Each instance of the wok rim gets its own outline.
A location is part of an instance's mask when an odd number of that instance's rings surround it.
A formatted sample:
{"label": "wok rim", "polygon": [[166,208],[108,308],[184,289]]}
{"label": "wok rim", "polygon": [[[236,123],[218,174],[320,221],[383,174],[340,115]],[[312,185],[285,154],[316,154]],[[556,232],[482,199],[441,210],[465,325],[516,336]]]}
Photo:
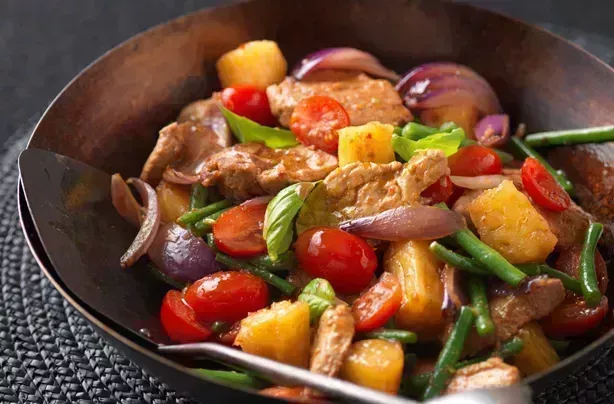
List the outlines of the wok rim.
{"label": "wok rim", "polygon": [[[40,268],[52,284],[71,305],[89,321],[120,343],[143,354],[165,366],[169,366],[178,371],[191,374],[190,369],[142,345],[135,342],[107,324],[88,308],[54,277],[55,269],[50,264],[48,269],[39,255],[46,253],[35,250],[23,220],[23,215],[31,216],[25,198],[21,199],[20,194],[24,192],[19,178],[17,193],[19,220],[28,246]],[[251,2],[253,0],[236,0],[231,3],[216,7],[207,7],[161,22],[130,37],[112,47],[94,60],[69,81],[47,107],[37,122],[28,140],[26,148],[30,148],[31,143],[36,136],[41,137],[45,134],[38,134],[38,130],[41,124],[47,117],[54,106],[74,83],[81,79],[92,67],[100,63],[119,49],[130,46],[142,38],[158,31],[166,29],[170,25],[179,23],[187,19],[196,18],[200,15],[215,10],[220,10],[234,7],[238,5]],[[534,386],[539,386],[539,391],[545,391],[552,386],[581,366],[586,366],[586,363],[596,351],[609,341],[614,341],[614,327],[580,350],[562,360],[546,372],[540,373],[524,378],[522,382]],[[493,11],[480,6],[463,3],[454,3],[444,0],[442,2],[454,7],[465,8],[506,19],[527,29],[537,31],[544,35],[554,38],[558,42],[579,52],[607,70],[609,75],[614,75],[614,68],[592,53],[575,43],[547,29],[521,20],[504,13]],[[234,390],[239,390],[255,394],[251,390],[228,386],[215,380],[199,376],[202,380]],[[611,263],[609,270],[613,267]]]}

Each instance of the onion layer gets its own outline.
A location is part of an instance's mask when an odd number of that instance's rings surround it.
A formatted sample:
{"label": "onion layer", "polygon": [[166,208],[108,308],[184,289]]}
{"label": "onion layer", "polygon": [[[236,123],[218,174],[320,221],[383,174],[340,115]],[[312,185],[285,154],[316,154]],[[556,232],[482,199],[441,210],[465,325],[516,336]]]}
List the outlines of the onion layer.
{"label": "onion layer", "polygon": [[137,178],[129,178],[127,184],[133,184],[137,190],[144,204],[144,208],[145,212],[139,232],[125,254],[121,257],[120,262],[122,267],[130,267],[139,259],[146,254],[154,239],[158,230],[160,223],[160,212],[156,192],[150,185]]}
{"label": "onion layer", "polygon": [[142,219],[141,207],[134,197],[128,186],[119,173],[115,173],[112,177],[111,186],[111,191],[112,203],[118,213],[127,221],[138,228]]}
{"label": "onion layer", "polygon": [[509,116],[505,114],[494,114],[492,115],[487,115],[478,122],[474,128],[474,135],[480,144],[489,147],[499,147],[506,144],[510,135],[510,131]]}
{"label": "onion layer", "polygon": [[465,227],[464,219],[455,212],[434,207],[426,206],[407,206],[388,210],[376,215],[347,221],[341,223],[340,229],[363,237],[389,241],[410,240],[431,240],[445,237]]}
{"label": "onion layer", "polygon": [[510,178],[504,175],[486,175],[482,176],[469,177],[461,176],[450,176],[451,182],[455,185],[462,188],[473,189],[488,189],[496,187],[506,180],[509,180]]}
{"label": "onion layer", "polygon": [[168,223],[161,226],[155,238],[148,251],[148,256],[160,271],[171,278],[178,281],[185,282],[193,282],[209,274],[219,271],[222,267],[215,259],[215,254],[208,246],[203,239],[195,236],[188,230],[174,223]]}
{"label": "onion layer", "polygon": [[299,62],[293,69],[291,74],[296,80],[301,80],[311,72],[320,69],[332,69],[355,70],[362,71],[371,75],[381,77],[395,81],[399,79],[399,75],[393,71],[386,68],[372,55],[366,52],[353,48],[340,47],[342,48],[329,48],[317,51],[308,55]]}

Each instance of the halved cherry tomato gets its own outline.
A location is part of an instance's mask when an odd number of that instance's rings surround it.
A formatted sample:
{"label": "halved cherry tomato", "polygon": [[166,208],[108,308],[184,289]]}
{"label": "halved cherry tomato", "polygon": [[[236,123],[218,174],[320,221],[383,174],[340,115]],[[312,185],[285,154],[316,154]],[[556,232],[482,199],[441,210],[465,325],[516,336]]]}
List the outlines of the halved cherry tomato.
{"label": "halved cherry tomato", "polygon": [[451,155],[448,159],[448,165],[452,175],[459,176],[467,176],[471,177],[475,176],[501,174],[503,166],[501,159],[494,151],[489,148],[478,145],[470,145],[459,149],[455,154]]}
{"label": "halved cherry tomato", "polygon": [[338,146],[338,137],[337,130],[349,126],[350,122],[350,118],[343,106],[333,98],[326,96],[312,96],[301,101],[295,108],[292,113],[290,121],[290,128],[300,142],[306,145],[312,145],[317,148],[332,154],[337,152]]}
{"label": "halved cherry tomato", "polygon": [[271,111],[268,98],[265,91],[248,85],[239,85],[226,88],[221,92],[221,101],[223,106],[236,114],[247,118],[263,125],[270,126],[274,126],[277,122]]}
{"label": "halved cherry tomato", "polygon": [[267,306],[269,302],[269,293],[267,285],[261,278],[246,272],[226,271],[208,275],[195,282],[187,288],[184,298],[186,303],[193,309],[197,318],[203,322],[223,321],[230,322],[240,320],[246,317],[248,313],[258,310]]}
{"label": "halved cherry tomato", "polygon": [[602,296],[600,304],[594,308],[590,308],[586,306],[586,302],[581,298],[568,298],[560,305],[548,316],[544,318],[540,322],[544,331],[548,336],[557,338],[562,337],[568,337],[581,335],[594,328],[602,322],[609,310],[608,301],[607,296]]}
{"label": "halved cherry tomato", "polygon": [[216,247],[221,251],[229,255],[237,257],[249,257],[261,254],[266,251],[266,243],[263,237],[264,216],[265,217],[267,202],[260,203],[245,203],[225,211],[215,222],[212,229]]}
{"label": "halved cherry tomato", "polygon": [[313,277],[319,277],[328,280],[337,293],[348,294],[357,293],[369,285],[377,266],[377,258],[372,247],[361,238],[338,229],[318,227],[310,229],[302,233],[298,238],[295,244],[295,251],[296,257],[302,269]]}
{"label": "halved cherry tomato", "polygon": [[174,290],[170,290],[163,299],[160,314],[161,323],[165,331],[171,340],[175,342],[186,343],[204,341],[212,334],[211,330],[197,320],[194,310],[186,304],[180,291]]}
{"label": "halved cherry tomato", "polygon": [[536,203],[543,207],[556,212],[561,212],[565,210],[570,206],[571,200],[568,194],[556,180],[539,161],[533,158],[527,158],[524,162],[521,169],[522,184],[529,195]]}
{"label": "halved cherry tomato", "polygon": [[449,176],[445,175],[432,184],[421,193],[421,196],[425,198],[430,198],[432,204],[435,204],[443,202],[445,203],[449,200],[452,195],[454,191],[454,186],[451,181]]}
{"label": "halved cherry tomato", "polygon": [[380,277],[379,281],[365,292],[361,294],[359,298],[354,301],[352,305],[352,313],[355,320],[355,325],[356,331],[365,332],[373,330],[384,326],[389,319],[394,315],[401,305],[402,301],[402,295],[401,286],[395,275],[386,272]]}

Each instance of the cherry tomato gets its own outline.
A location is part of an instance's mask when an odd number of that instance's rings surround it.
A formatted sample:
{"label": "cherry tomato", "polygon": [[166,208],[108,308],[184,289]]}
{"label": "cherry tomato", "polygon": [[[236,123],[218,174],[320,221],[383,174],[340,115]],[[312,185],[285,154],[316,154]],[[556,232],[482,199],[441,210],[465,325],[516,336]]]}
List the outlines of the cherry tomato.
{"label": "cherry tomato", "polygon": [[[582,247],[581,245],[573,245],[562,252],[559,256],[555,264],[555,268],[575,278],[579,278],[579,266]],[[601,293],[605,295],[609,281],[608,273],[606,264],[602,256],[598,250],[596,249],[594,259],[595,269],[598,281],[598,285]],[[567,291],[571,294],[574,292]]]}
{"label": "cherry tomato", "polygon": [[261,254],[266,251],[266,243],[263,237],[264,216],[266,212],[267,202],[253,203],[239,205],[226,211],[217,219],[212,228],[215,243],[217,248],[221,251],[229,255],[237,257],[249,257]]}
{"label": "cherry tomato", "polygon": [[267,95],[265,91],[248,85],[239,85],[226,88],[221,92],[221,101],[223,106],[236,114],[247,118],[260,124],[273,127],[276,123],[276,119],[271,112]]}
{"label": "cherry tomato", "polygon": [[338,146],[338,137],[337,130],[347,127],[350,123],[350,119],[346,111],[342,105],[333,98],[326,96],[312,96],[301,101],[295,108],[292,113],[290,121],[290,128],[300,142],[306,145],[312,145],[317,148],[332,154],[336,153]]}
{"label": "cherry tomato", "polygon": [[543,207],[556,212],[561,212],[565,210],[570,206],[571,200],[568,194],[556,180],[539,161],[533,158],[527,158],[524,162],[521,169],[521,176],[523,186],[531,198],[538,204]]}
{"label": "cherry tomato", "polygon": [[170,290],[163,299],[160,314],[161,323],[166,333],[172,341],[182,343],[197,342],[206,340],[212,333],[210,329],[196,319],[194,310],[186,304],[180,291]]}
{"label": "cherry tomato", "polygon": [[354,301],[352,305],[352,313],[355,320],[355,325],[356,331],[365,332],[373,330],[384,326],[389,319],[394,315],[401,305],[402,301],[402,295],[401,286],[395,275],[386,272],[380,277],[379,281],[365,292],[361,294],[359,298]]}
{"label": "cherry tomato", "polygon": [[305,388],[301,387],[292,387],[278,386],[275,386],[260,390],[260,394],[266,396],[286,399],[292,402],[304,402],[321,403],[325,402],[319,398],[315,398],[311,397],[306,393]]}
{"label": "cherry tomato", "polygon": [[222,321],[230,322],[240,320],[246,317],[248,313],[256,311],[267,306],[269,302],[269,293],[267,285],[261,278],[246,272],[228,271],[219,272],[206,276],[195,282],[187,288],[184,298],[186,303],[193,309],[198,319],[205,322]]}
{"label": "cherry tomato", "polygon": [[470,145],[459,149],[455,154],[451,155],[448,159],[448,165],[452,175],[459,176],[467,176],[471,177],[475,176],[501,174],[503,166],[501,159],[494,151],[489,148],[478,145]]}
{"label": "cherry tomato", "polygon": [[557,338],[560,337],[569,337],[581,335],[594,328],[600,324],[605,317],[609,309],[607,296],[602,296],[600,304],[594,308],[590,308],[586,306],[586,302],[581,298],[568,298],[560,305],[548,316],[541,320],[541,324],[544,331],[548,336]]}
{"label": "cherry tomato", "polygon": [[307,230],[300,235],[295,244],[295,251],[296,257],[302,269],[313,277],[319,277],[328,280],[337,292],[343,294],[357,293],[369,285],[377,266],[377,258],[372,247],[362,239],[358,237],[338,229],[320,227]]}
{"label": "cherry tomato", "polygon": [[431,200],[431,204],[435,204],[443,202],[445,203],[449,200],[452,195],[454,191],[454,186],[451,181],[449,176],[443,176],[432,184],[421,193],[421,197],[428,198]]}

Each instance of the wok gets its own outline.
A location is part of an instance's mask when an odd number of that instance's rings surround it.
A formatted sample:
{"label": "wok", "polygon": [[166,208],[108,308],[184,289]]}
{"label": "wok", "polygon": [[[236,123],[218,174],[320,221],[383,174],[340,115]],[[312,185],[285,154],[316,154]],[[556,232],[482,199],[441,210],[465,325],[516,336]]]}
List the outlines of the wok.
{"label": "wok", "polygon": [[[503,16],[469,6],[425,0],[335,0],[255,0],[226,7],[203,10],[155,27],[117,46],[80,73],[59,95],[44,114],[33,133],[28,147],[49,150],[81,161],[108,173],[119,172],[125,177],[136,176],[155,142],[158,130],[176,116],[182,106],[219,88],[214,63],[220,55],[245,41],[264,38],[276,40],[291,65],[311,51],[331,46],[351,46],[373,53],[387,66],[401,72],[423,62],[447,60],[469,65],[485,77],[495,88],[504,108],[516,123],[524,122],[531,131],[610,124],[614,103],[609,90],[614,87],[614,70],[581,49],[550,33]],[[109,318],[99,306],[85,304],[73,282],[96,284],[97,270],[120,274],[116,277],[123,289],[136,291],[124,296],[124,301],[109,299],[107,305],[119,304],[136,309],[135,315],[156,332],[157,311],[164,292],[157,280],[138,273],[139,267],[124,272],[119,268],[119,256],[111,258],[116,265],[62,276],[52,264],[35,228],[23,194],[20,188],[20,212],[26,237],[42,269],[60,292],[116,346],[137,362],[175,387],[205,401],[211,399],[258,402],[264,398],[195,377],[184,366],[154,353],[151,338],[139,334],[140,324],[121,325]],[[575,182],[580,202],[606,225],[606,247],[611,253],[614,211],[611,178],[614,174],[614,143],[564,148],[553,151],[555,165],[565,169]],[[547,372],[527,379],[537,394],[561,377],[591,360],[600,349],[612,344],[614,332],[610,330]],[[112,296],[114,288],[107,284],[105,292]],[[101,256],[105,254],[105,244],[98,246]],[[150,282],[147,293],[139,293]]]}

